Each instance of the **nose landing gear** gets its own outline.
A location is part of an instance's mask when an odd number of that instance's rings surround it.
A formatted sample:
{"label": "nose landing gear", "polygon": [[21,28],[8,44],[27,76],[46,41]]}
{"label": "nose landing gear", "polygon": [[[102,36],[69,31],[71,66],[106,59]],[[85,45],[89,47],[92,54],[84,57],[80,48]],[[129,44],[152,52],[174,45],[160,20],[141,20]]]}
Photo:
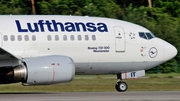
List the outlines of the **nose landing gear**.
{"label": "nose landing gear", "polygon": [[128,86],[126,82],[121,81],[122,79],[121,74],[117,74],[117,78],[118,80],[116,84],[115,85],[116,90],[119,92],[125,92],[128,88]]}

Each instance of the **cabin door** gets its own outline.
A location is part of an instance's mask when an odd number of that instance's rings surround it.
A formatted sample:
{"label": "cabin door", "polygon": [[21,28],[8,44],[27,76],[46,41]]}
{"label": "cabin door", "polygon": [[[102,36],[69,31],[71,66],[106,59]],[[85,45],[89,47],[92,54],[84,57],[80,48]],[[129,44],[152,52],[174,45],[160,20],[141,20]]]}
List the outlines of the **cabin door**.
{"label": "cabin door", "polygon": [[125,35],[123,27],[117,26],[114,27],[115,37],[115,48],[116,52],[125,52]]}

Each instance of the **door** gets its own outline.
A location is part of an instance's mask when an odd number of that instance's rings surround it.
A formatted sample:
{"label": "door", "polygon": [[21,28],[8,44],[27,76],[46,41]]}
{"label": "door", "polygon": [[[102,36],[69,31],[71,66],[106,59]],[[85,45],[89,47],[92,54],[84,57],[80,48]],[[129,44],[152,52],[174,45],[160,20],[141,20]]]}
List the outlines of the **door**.
{"label": "door", "polygon": [[114,28],[115,36],[115,48],[116,52],[125,52],[125,34],[123,28],[119,26],[115,26]]}

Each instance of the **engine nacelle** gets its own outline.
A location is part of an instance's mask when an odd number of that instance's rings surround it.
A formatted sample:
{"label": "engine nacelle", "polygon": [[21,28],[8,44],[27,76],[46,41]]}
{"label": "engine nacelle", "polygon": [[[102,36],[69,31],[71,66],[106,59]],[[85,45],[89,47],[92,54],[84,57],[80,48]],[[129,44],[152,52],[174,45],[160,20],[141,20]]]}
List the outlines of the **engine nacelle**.
{"label": "engine nacelle", "polygon": [[14,78],[16,81],[20,81],[19,80],[23,82],[23,85],[46,85],[59,83],[63,83],[71,81],[74,77],[75,73],[75,66],[73,61],[70,57],[54,55],[52,56],[46,56],[33,58],[25,60],[24,59],[25,64],[21,66],[16,67],[14,70]]}

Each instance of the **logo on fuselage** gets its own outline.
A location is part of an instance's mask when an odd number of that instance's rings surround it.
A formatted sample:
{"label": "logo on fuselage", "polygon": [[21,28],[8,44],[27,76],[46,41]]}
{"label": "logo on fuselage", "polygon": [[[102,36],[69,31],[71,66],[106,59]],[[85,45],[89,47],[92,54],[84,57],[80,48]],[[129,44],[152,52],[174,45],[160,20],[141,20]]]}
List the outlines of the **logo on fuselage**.
{"label": "logo on fuselage", "polygon": [[108,29],[106,24],[101,22],[96,23],[92,22],[59,22],[55,20],[39,20],[36,22],[29,22],[25,23],[25,24],[20,22],[19,20],[15,20],[15,21],[17,28],[18,32],[33,32],[31,33],[38,32],[108,32]]}
{"label": "logo on fuselage", "polygon": [[150,48],[149,52],[149,56],[152,58],[155,58],[157,56],[158,52],[158,51],[155,47],[151,47],[153,48]]}

